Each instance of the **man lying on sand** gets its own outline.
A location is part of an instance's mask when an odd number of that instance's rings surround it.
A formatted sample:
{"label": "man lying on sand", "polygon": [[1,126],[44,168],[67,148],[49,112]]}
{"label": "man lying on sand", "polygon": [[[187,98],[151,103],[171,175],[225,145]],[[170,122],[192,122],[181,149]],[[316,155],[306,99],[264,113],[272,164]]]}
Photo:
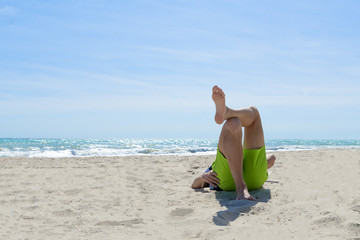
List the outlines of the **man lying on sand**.
{"label": "man lying on sand", "polygon": [[[212,165],[200,176],[195,179],[191,187],[195,189],[210,186],[211,189],[218,190],[232,191],[236,190],[237,195],[236,200],[244,199],[251,200],[255,199],[249,194],[248,190],[254,190],[260,188],[268,178],[267,170],[273,166],[276,158],[273,154],[266,156],[263,130],[260,115],[256,107],[251,107],[235,110],[228,108],[225,104],[225,94],[218,86],[214,86],[212,90],[212,98],[216,107],[215,122],[220,125],[225,121],[220,134],[216,158]],[[244,135],[244,141],[242,144],[242,136]],[[242,128],[244,126],[244,134]]]}

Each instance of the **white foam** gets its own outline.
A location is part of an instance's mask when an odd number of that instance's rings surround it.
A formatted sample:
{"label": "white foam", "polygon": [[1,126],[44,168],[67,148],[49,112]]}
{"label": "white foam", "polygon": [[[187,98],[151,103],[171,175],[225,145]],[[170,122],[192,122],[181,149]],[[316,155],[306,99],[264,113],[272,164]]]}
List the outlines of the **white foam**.
{"label": "white foam", "polygon": [[[212,155],[216,154],[217,144],[217,140],[181,139],[139,139],[135,140],[125,139],[49,139],[0,139],[0,157],[19,157],[48,158],[73,157],[110,156],[147,155],[179,155],[183,156],[192,155]],[[285,151],[294,151],[320,149],[347,148],[360,148],[360,141],[356,140],[336,141],[328,140],[273,140],[267,142],[266,148],[268,152]]]}

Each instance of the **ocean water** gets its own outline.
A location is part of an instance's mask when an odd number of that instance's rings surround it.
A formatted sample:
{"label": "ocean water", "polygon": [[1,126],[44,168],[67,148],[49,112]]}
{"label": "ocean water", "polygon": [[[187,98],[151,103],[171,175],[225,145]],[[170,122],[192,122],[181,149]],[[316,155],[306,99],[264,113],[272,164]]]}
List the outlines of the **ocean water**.
{"label": "ocean water", "polygon": [[[139,155],[210,155],[216,153],[217,143],[217,139],[123,139],[72,139],[28,138],[0,138],[0,157],[9,157],[22,156],[39,158],[46,157],[56,158],[63,157],[79,157],[102,156],[116,156]],[[360,148],[360,140],[314,140],[280,139],[270,139],[266,141],[267,151],[291,151],[336,148]]]}

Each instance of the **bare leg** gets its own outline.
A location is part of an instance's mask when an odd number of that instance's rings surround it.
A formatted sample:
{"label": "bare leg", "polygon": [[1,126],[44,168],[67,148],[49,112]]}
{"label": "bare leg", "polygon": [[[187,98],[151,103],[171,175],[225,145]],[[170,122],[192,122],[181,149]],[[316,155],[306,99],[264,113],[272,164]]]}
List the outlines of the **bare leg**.
{"label": "bare leg", "polygon": [[242,199],[255,200],[249,193],[247,187],[243,178],[243,157],[242,134],[242,121],[244,121],[248,124],[252,120],[247,118],[254,118],[252,113],[248,111],[237,112],[238,117],[236,116],[232,117],[232,118],[228,116],[229,112],[225,104],[225,95],[220,88],[219,89],[216,85],[213,89],[212,97],[216,106],[216,111],[215,120],[218,124],[226,120],[224,124],[220,135],[219,142],[219,149],[225,156],[228,162],[236,187],[237,196],[236,199],[238,200]]}
{"label": "bare leg", "polygon": [[[244,142],[243,144],[245,149],[256,149],[260,148],[265,145],[264,135],[263,130],[261,119],[259,112],[257,108],[253,106],[249,107],[238,110],[233,110],[228,107],[226,111],[227,115],[226,117],[234,117],[243,118],[244,114],[248,116],[244,121],[249,120],[251,122],[245,122],[247,125],[244,126],[245,131],[244,138]],[[270,154],[266,156],[267,160],[268,169],[274,165],[276,158],[274,154]]]}
{"label": "bare leg", "polygon": [[245,182],[243,178],[243,158],[242,135],[242,126],[240,120],[236,118],[229,118],[224,124],[220,135],[219,142],[219,149],[224,155],[228,162],[236,187],[237,196],[236,199],[238,200],[242,199],[255,200],[249,193]]}
{"label": "bare leg", "polygon": [[226,114],[227,108],[225,104],[225,95],[223,91],[219,87],[215,86],[214,86],[212,90],[213,91],[212,98],[215,103],[216,108],[215,121],[216,123],[221,124],[224,122]]}
{"label": "bare leg", "polygon": [[231,118],[238,118],[245,130],[244,133],[244,149],[255,149],[260,148],[265,145],[264,136],[261,120],[260,114],[256,107],[249,107],[236,110],[229,108],[225,105],[225,95],[222,90],[218,87],[214,85],[212,97],[215,103],[216,107],[215,121],[220,124],[227,120]]}
{"label": "bare leg", "polygon": [[[237,194],[237,199],[253,199],[253,197],[249,194],[245,183],[243,179],[243,147],[246,149],[255,149],[260,148],[265,145],[263,130],[260,115],[256,107],[251,107],[235,110],[228,108],[225,104],[225,93],[218,87],[214,85],[212,97],[215,103],[216,107],[215,121],[219,124],[223,123],[226,120],[219,138],[219,149],[225,156],[228,161],[231,172],[235,182]],[[268,158],[268,168],[272,167],[275,160],[275,156]],[[242,127],[244,127],[244,147],[242,144]]]}

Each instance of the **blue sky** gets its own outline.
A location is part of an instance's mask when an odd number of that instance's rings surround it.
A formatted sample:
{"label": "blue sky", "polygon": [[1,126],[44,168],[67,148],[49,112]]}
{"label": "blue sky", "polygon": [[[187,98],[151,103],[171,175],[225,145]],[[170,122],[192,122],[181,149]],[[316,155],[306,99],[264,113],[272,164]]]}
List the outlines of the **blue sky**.
{"label": "blue sky", "polygon": [[214,108],[211,98],[211,87],[216,84],[222,87],[226,93],[228,106],[235,108],[256,105],[261,110],[266,138],[360,138],[360,27],[359,1],[252,1],[224,0],[220,1],[196,0],[167,1],[163,0],[107,1],[94,0],[34,1],[0,1],[0,137],[90,137],[145,138],[179,137],[216,138],[221,128],[213,122]]}

